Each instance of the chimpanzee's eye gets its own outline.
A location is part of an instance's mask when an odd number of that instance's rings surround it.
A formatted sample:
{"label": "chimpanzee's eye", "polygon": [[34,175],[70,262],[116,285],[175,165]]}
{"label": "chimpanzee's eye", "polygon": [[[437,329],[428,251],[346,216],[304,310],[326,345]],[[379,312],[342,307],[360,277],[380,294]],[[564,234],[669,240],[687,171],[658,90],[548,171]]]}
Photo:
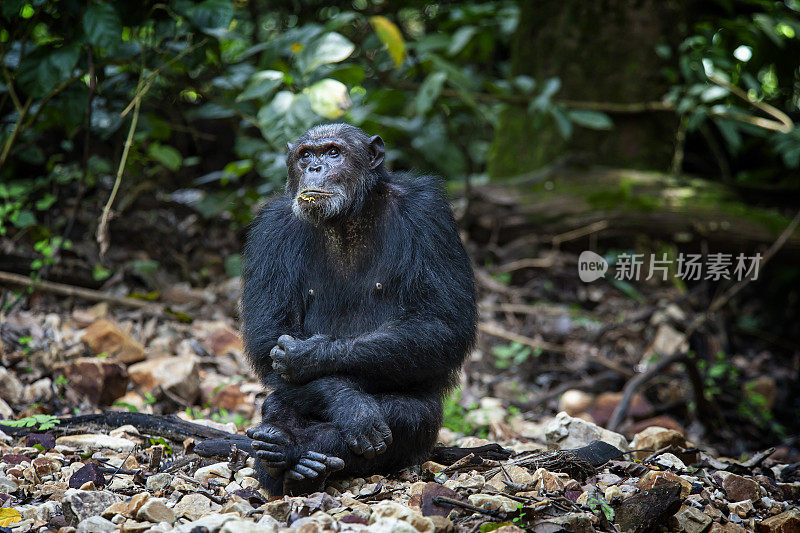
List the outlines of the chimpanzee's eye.
{"label": "chimpanzee's eye", "polygon": [[331,157],[338,157],[340,154],[341,153],[339,149],[335,147],[333,147],[328,151],[328,155]]}
{"label": "chimpanzee's eye", "polygon": [[303,150],[300,154],[300,158],[302,159],[306,159],[310,157],[311,155],[310,151],[308,150]]}

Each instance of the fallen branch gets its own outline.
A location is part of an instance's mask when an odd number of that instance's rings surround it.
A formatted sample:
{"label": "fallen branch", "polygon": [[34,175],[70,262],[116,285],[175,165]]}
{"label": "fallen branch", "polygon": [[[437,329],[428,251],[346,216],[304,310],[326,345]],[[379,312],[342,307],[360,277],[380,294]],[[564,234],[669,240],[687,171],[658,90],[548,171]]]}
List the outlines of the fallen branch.
{"label": "fallen branch", "polygon": [[478,329],[486,334],[531,347],[533,349],[549,351],[559,353],[566,353],[565,347],[544,341],[537,341],[529,337],[507,330],[498,324],[493,322],[482,321],[478,323]]}
{"label": "fallen branch", "polygon": [[101,301],[116,305],[146,310],[158,315],[164,314],[164,308],[159,304],[133,298],[116,296],[111,294],[86,288],[42,280],[35,280],[29,277],[0,270],[0,282],[16,286],[31,287],[35,290],[48,292],[62,296],[81,298],[90,301]]}

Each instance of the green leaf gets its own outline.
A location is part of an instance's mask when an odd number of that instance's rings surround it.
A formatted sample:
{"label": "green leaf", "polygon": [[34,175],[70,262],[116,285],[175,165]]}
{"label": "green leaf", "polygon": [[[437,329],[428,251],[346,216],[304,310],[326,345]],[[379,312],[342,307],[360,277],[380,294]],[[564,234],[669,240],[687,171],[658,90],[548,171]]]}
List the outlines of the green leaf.
{"label": "green leaf", "polygon": [[217,30],[228,30],[234,15],[234,8],[233,3],[229,0],[206,0],[186,10],[190,19],[197,27],[204,31]]}
{"label": "green leaf", "polygon": [[264,100],[272,95],[281,85],[284,79],[284,73],[274,70],[264,70],[255,73],[252,75],[248,84],[242,92],[236,97],[236,101],[243,101],[247,100],[260,99]]}
{"label": "green leaf", "polygon": [[27,210],[21,210],[11,214],[9,218],[13,225],[19,228],[23,228],[32,226],[37,223],[36,219],[34,215],[31,211]]}
{"label": "green leaf", "polygon": [[334,119],[339,117],[350,107],[351,103],[346,86],[337,80],[326,78],[303,90],[303,92],[308,96],[311,108],[315,113],[325,118]]}
{"label": "green leaf", "polygon": [[418,115],[424,115],[430,110],[433,104],[438,97],[447,78],[447,74],[442,71],[438,71],[429,75],[422,84],[415,100],[415,104]]}
{"label": "green leaf", "polygon": [[466,26],[460,28],[454,33],[447,53],[451,56],[456,55],[461,52],[474,36],[476,32],[476,28],[473,26]]}
{"label": "green leaf", "polygon": [[314,43],[303,48],[298,55],[298,61],[302,66],[302,70],[306,73],[310,73],[320,66],[327,64],[340,62],[349,57],[355,49],[354,44],[340,34],[333,32],[325,34]]}
{"label": "green leaf", "polygon": [[601,112],[586,110],[573,110],[569,112],[569,119],[576,124],[588,128],[598,130],[609,130],[613,128],[613,123],[609,116]]}
{"label": "green leaf", "polygon": [[157,143],[152,143],[148,148],[148,155],[153,159],[157,161],[174,172],[180,168],[182,161],[182,156],[178,150],[170,146]]}
{"label": "green leaf", "polygon": [[100,48],[113,53],[121,43],[122,29],[122,23],[118,13],[114,8],[112,3],[90,3],[83,17],[83,25],[87,38],[88,42]]}
{"label": "green leaf", "polygon": [[549,110],[554,119],[559,132],[564,139],[570,139],[573,130],[572,123],[569,118],[559,106],[554,106]]}
{"label": "green leaf", "polygon": [[48,93],[62,82],[69,78],[79,58],[80,48],[74,43],[56,48],[40,47],[24,57],[20,65],[16,79],[26,94],[34,98],[40,98]]}
{"label": "green leaf", "polygon": [[378,37],[387,47],[389,54],[393,60],[396,67],[400,67],[404,61],[406,53],[406,47],[404,39],[400,30],[394,23],[384,16],[374,16],[370,18],[370,23]]}
{"label": "green leaf", "polygon": [[57,199],[53,194],[48,193],[43,197],[36,201],[35,205],[37,210],[46,210],[50,208]]}

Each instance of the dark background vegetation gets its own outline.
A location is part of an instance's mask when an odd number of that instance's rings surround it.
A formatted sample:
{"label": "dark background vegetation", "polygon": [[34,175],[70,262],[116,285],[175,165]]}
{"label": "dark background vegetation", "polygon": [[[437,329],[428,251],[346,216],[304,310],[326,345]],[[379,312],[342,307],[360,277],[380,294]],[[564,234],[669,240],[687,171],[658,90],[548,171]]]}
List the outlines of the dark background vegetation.
{"label": "dark background vegetation", "polygon": [[[604,2],[456,2],[184,0],[130,2],[3,0],[0,15],[0,271],[157,300],[167,287],[181,280],[199,288],[239,274],[241,240],[260,200],[281,189],[285,176],[285,144],[314,124],[342,120],[385,138],[389,167],[443,175],[476,268],[485,273],[482,294],[507,291],[512,303],[556,302],[583,311],[597,306],[575,274],[574,253],[589,247],[610,257],[619,252],[763,252],[789,224],[800,204],[800,93],[800,0],[707,1],[612,0]],[[798,305],[800,233],[792,232],[761,278],[741,291],[692,349],[701,352],[707,399],[722,406],[729,422],[708,432],[719,437],[739,423],[752,426],[748,446],[787,439],[797,431],[800,409],[796,395],[799,350]],[[547,390],[553,383],[536,379],[561,357],[484,339],[498,361],[490,370],[530,376],[530,390]],[[671,298],[694,288],[681,283],[631,285],[602,281],[597,286],[626,301],[632,312]],[[497,268],[507,262],[558,252],[570,268]],[[3,315],[38,305],[28,291],[3,290]],[[748,379],[775,374],[770,397],[752,393],[746,406],[739,392]],[[725,286],[703,283],[694,294],[699,311]],[[588,227],[600,228],[556,243],[547,237]],[[624,318],[607,312],[602,318],[611,324]],[[557,379],[568,380],[569,369],[561,369]],[[110,198],[109,223],[101,222]],[[690,408],[681,421],[697,419]],[[509,319],[508,330],[522,326]]]}

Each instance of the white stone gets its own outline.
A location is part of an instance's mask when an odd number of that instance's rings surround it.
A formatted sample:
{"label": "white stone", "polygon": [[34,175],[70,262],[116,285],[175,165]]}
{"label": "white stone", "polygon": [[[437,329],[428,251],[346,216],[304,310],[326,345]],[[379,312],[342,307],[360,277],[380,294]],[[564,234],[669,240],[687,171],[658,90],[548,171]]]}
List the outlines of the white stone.
{"label": "white stone", "polygon": [[573,449],[583,447],[596,440],[603,441],[625,452],[629,450],[628,442],[623,435],[605,429],[591,422],[569,416],[566,412],[560,412],[546,424],[546,437],[548,446],[561,449]]}

